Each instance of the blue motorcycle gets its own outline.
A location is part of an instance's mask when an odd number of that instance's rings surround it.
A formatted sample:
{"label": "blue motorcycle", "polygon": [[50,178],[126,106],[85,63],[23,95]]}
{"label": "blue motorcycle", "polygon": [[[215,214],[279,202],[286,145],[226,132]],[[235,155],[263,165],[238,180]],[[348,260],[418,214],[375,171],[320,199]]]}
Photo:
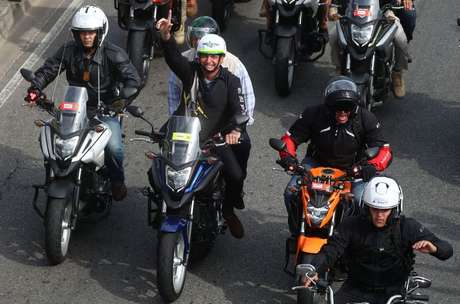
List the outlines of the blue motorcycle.
{"label": "blue motorcycle", "polygon": [[[151,127],[151,132],[136,130],[135,134],[145,137],[131,139],[153,143],[159,143],[161,153],[157,154],[152,152],[147,153],[147,157],[151,159],[153,163],[147,174],[151,188],[146,188],[144,192],[148,198],[148,210],[149,224],[159,230],[158,238],[157,267],[157,281],[160,294],[165,301],[172,302],[179,297],[184,287],[187,265],[191,259],[201,259],[209,252],[217,235],[224,233],[226,227],[222,215],[223,196],[225,184],[221,170],[223,163],[215,153],[218,149],[229,149],[222,136],[218,135],[202,144],[199,137],[201,126],[198,117],[182,116],[171,116],[161,132],[155,131],[152,124],[144,118],[141,108],[130,106],[126,109],[130,114],[147,122]],[[240,116],[235,118],[229,129],[237,125],[244,125],[249,117]]]}

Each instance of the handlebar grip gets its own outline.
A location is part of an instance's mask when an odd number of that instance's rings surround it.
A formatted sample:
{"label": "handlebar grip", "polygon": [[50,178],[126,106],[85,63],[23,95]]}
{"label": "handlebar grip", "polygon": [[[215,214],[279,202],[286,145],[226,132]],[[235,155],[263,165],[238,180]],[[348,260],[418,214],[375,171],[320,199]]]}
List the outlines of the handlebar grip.
{"label": "handlebar grip", "polygon": [[151,137],[152,136],[151,132],[149,132],[141,130],[135,130],[135,134],[143,136]]}
{"label": "handlebar grip", "polygon": [[407,298],[409,300],[423,301],[427,302],[429,300],[429,296],[427,295],[418,295],[410,294],[412,295],[408,295]]}

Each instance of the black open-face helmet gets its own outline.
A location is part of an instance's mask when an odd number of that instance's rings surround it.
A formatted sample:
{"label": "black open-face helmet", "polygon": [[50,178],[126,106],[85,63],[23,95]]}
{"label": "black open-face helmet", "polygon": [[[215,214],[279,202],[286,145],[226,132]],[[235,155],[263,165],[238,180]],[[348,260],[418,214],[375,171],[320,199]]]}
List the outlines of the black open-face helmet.
{"label": "black open-face helmet", "polygon": [[358,88],[351,78],[344,76],[336,76],[330,80],[324,92],[324,97],[326,106],[333,112],[338,111],[349,111],[354,112],[358,104],[359,95]]}

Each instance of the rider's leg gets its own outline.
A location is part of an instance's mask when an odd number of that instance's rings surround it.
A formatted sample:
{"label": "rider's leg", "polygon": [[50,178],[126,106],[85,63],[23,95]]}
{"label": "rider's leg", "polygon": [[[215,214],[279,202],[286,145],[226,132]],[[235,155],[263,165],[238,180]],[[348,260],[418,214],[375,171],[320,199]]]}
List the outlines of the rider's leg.
{"label": "rider's leg", "polygon": [[394,21],[397,26],[397,30],[394,38],[395,50],[395,64],[393,70],[392,76],[393,86],[393,90],[395,97],[400,98],[405,97],[405,85],[403,77],[403,71],[407,71],[408,67],[408,60],[409,56],[408,51],[408,45],[407,38],[405,34],[401,24],[398,18],[394,15],[387,16],[387,18],[394,18]]}
{"label": "rider's leg", "polygon": [[415,29],[416,23],[416,11],[414,6],[412,10],[400,10],[396,12],[396,15],[400,20],[402,26],[406,35],[408,42],[410,42],[413,38],[413,33]]}
{"label": "rider's leg", "polygon": [[243,198],[244,194],[243,191],[244,181],[247,175],[247,165],[250,153],[251,147],[251,142],[248,134],[246,131],[241,133],[241,142],[238,144],[230,146],[235,156],[242,171],[243,175],[243,179],[240,185],[238,185],[240,195],[233,202],[233,206],[238,209],[244,209],[245,207]]}
{"label": "rider's leg", "polygon": [[125,180],[123,166],[124,153],[124,149],[122,141],[122,133],[120,124],[119,120],[115,117],[103,117],[99,119],[107,124],[112,133],[111,137],[106,147],[106,163],[109,171],[109,175],[112,183],[112,193],[114,200],[119,201],[126,197],[127,191],[124,181]]}

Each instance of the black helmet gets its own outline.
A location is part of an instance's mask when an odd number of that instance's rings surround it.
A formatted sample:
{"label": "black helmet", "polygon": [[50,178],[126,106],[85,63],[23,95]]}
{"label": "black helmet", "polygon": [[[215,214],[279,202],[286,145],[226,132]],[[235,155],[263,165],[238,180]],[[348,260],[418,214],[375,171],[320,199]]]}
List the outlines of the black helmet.
{"label": "black helmet", "polygon": [[354,111],[358,104],[359,95],[357,86],[350,77],[342,76],[336,76],[330,80],[326,88],[324,93],[325,103],[330,109],[334,111],[339,110]]}
{"label": "black helmet", "polygon": [[202,16],[193,20],[187,29],[187,34],[186,39],[189,47],[192,47],[191,43],[193,38],[198,40],[201,39],[204,35],[209,34],[215,34],[220,35],[220,31],[218,23],[212,18],[208,16]]}

